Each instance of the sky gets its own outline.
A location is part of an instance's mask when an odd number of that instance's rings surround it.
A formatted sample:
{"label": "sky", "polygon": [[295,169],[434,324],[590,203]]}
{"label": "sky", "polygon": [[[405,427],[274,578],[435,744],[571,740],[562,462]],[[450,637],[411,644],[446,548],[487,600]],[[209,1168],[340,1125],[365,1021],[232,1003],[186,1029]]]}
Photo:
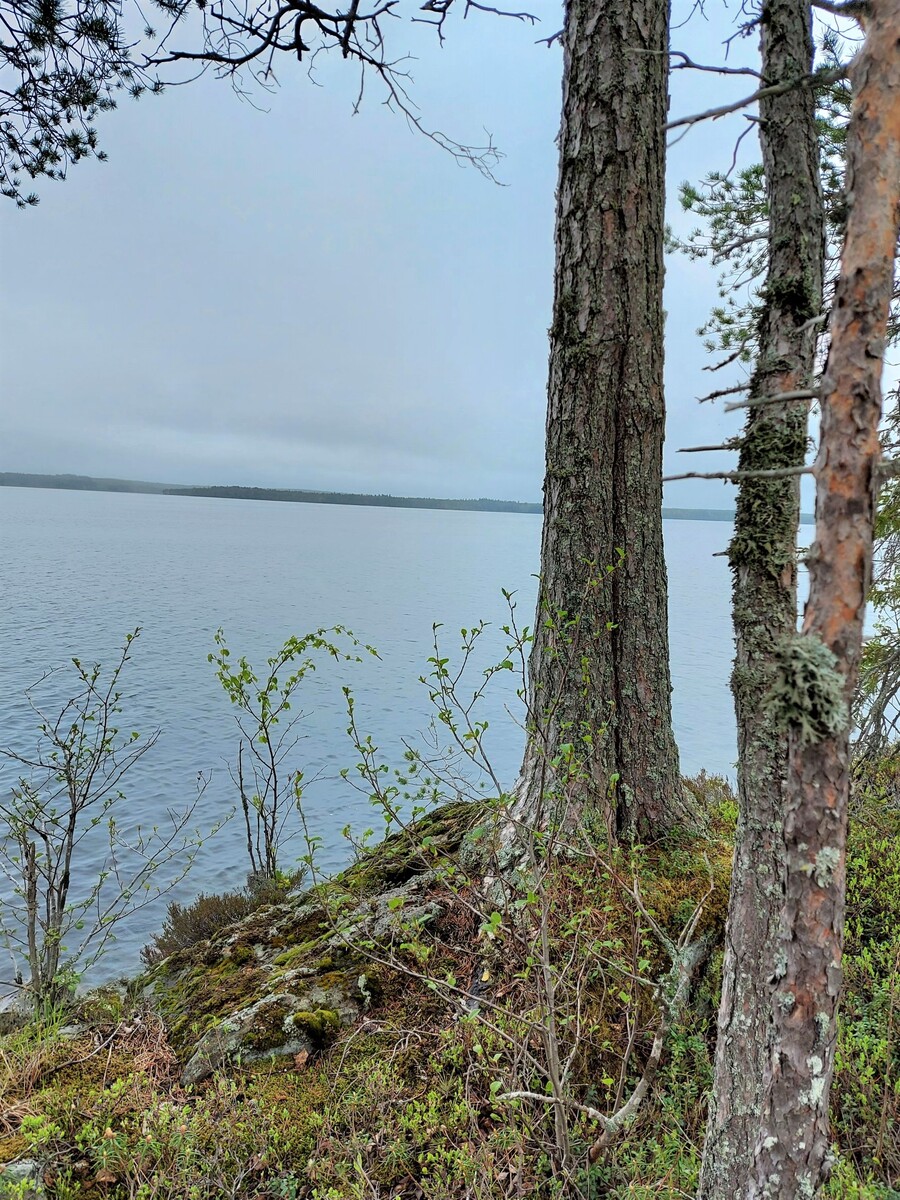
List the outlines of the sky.
{"label": "sky", "polygon": [[[443,49],[428,27],[397,23],[390,31],[395,49],[413,53],[414,94],[424,123],[462,141],[480,143],[486,129],[503,153],[495,184],[458,164],[384,106],[374,84],[355,116],[356,72],[339,59],[321,62],[314,81],[292,61],[281,64],[279,90],[243,99],[212,75],[103,114],[96,124],[110,161],[78,163],[63,184],[39,180],[40,205],[23,211],[0,202],[0,470],[101,475],[184,484],[237,484],[415,495],[540,500],[542,484],[546,373],[552,288],[554,195],[562,52],[536,43],[561,26],[560,7],[539,2],[537,28],[482,13],[449,23]],[[668,472],[699,466],[676,448],[720,441],[739,432],[741,417],[695,399],[720,381],[702,372],[709,359],[696,332],[715,299],[714,271],[672,256],[667,265]],[[729,165],[741,116],[697,127],[671,149],[669,169],[671,219],[678,223],[677,183]],[[672,116],[702,110],[752,90],[752,80],[681,72],[673,77]],[[739,6],[736,2],[673,31],[673,45],[699,62],[719,62]],[[669,505],[726,508],[734,501],[730,485],[693,481],[666,486]],[[754,61],[755,40],[733,46],[731,63]],[[684,20],[693,4],[675,0],[674,24]],[[718,469],[729,461],[706,454],[700,469]],[[748,137],[740,153],[756,154]]]}

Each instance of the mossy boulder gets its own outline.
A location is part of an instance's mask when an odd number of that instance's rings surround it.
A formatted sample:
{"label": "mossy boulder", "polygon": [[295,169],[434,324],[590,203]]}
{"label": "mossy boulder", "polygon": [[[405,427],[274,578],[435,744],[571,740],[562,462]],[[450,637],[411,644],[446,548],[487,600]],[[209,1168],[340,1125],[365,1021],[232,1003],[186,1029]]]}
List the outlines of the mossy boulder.
{"label": "mossy boulder", "polygon": [[436,894],[439,869],[447,863],[481,813],[481,806],[455,801],[436,810],[402,832],[383,841],[332,881],[278,904],[267,905],[191,947],[176,952],[151,969],[141,980],[143,993],[163,1019],[184,1065],[184,1083],[196,1083],[227,1063],[315,1052],[325,1046],[339,1027],[356,1021],[372,998],[375,982],[367,947],[393,940],[411,927],[429,923],[443,911]]}
{"label": "mossy boulder", "polygon": [[342,979],[330,987],[314,984],[305,992],[268,995],[210,1027],[200,1039],[183,1069],[182,1084],[194,1085],[231,1062],[249,1063],[263,1059],[310,1054],[327,1046],[342,1025],[351,1023],[360,1015],[362,996],[357,986],[354,996]]}

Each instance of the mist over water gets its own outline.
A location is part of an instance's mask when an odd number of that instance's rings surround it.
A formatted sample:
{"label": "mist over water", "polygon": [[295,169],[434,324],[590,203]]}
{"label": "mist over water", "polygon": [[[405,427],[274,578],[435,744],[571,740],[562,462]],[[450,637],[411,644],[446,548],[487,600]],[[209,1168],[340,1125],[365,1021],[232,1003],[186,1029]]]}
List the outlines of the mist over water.
{"label": "mist over water", "polygon": [[[143,627],[123,679],[122,730],[161,731],[159,741],[124,781],[129,819],[148,824],[195,797],[198,772],[210,777],[193,820],[207,829],[231,809],[237,798],[227,769],[238,748],[232,712],[207,659],[217,627],[223,626],[233,655],[245,654],[258,672],[288,636],[341,623],[381,655],[344,665],[325,660],[303,683],[295,706],[304,712],[295,759],[310,781],[303,798],[310,831],[322,837],[322,869],[341,867],[352,853],[341,831],[348,825],[357,832],[380,823],[365,797],[339,775],[359,758],[348,740],[343,684],[353,688],[361,733],[371,735],[387,762],[401,763],[404,742],[427,730],[432,708],[419,677],[429,671],[433,623],[441,623],[442,654],[458,660],[460,628],[490,621],[468,691],[478,686],[480,669],[504,653],[507,613],[501,590],[514,591],[519,625],[533,624],[541,519],[533,515],[353,507],[48,490],[0,488],[4,557],[0,582],[0,744],[27,751],[36,745],[36,720],[22,693],[49,669],[75,657],[112,664],[127,632]],[[670,589],[670,630],[676,732],[684,771],[733,773],[735,734],[728,682],[733,647],[726,559],[713,556],[725,548],[731,527],[722,522],[668,521],[665,530]],[[485,741],[496,773],[507,785],[514,781],[523,744],[515,677],[505,672],[496,677],[481,718],[491,721]],[[240,886],[247,870],[244,830],[238,817],[203,848],[178,897]],[[109,976],[136,968],[139,949],[163,920],[163,903],[124,922],[99,974]],[[71,692],[71,677],[61,671],[36,692],[50,714]],[[106,850],[97,842],[80,865],[85,878],[100,870]],[[0,762],[0,786],[6,794],[17,778],[13,766]],[[299,841],[287,851],[285,866],[305,851]]]}

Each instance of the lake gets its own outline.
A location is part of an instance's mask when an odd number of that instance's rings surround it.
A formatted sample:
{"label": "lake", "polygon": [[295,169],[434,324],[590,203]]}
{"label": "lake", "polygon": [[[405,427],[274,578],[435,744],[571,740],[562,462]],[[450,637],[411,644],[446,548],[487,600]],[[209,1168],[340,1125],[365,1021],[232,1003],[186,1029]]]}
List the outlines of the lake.
{"label": "lake", "polygon": [[[428,692],[417,679],[428,671],[433,622],[441,623],[442,653],[456,656],[460,630],[482,620],[493,622],[486,649],[500,657],[506,641],[498,629],[508,618],[501,588],[515,593],[519,623],[533,624],[541,519],[532,515],[244,501],[93,492],[0,488],[3,553],[0,618],[0,744],[26,750],[35,745],[35,718],[22,693],[49,669],[75,657],[111,663],[128,630],[143,627],[124,678],[122,727],[148,733],[159,727],[159,741],[123,783],[129,817],[145,823],[194,796],[199,771],[210,777],[194,819],[207,827],[234,805],[237,796],[227,768],[237,755],[233,714],[207,659],[217,627],[223,626],[233,655],[245,654],[257,668],[291,635],[341,623],[378,649],[381,659],[341,665],[326,662],[303,683],[297,704],[305,713],[295,759],[306,773],[305,814],[312,832],[322,837],[322,868],[338,868],[350,855],[343,827],[359,831],[377,822],[366,798],[339,775],[358,758],[348,740],[342,684],[353,687],[359,724],[391,762],[400,762],[404,743],[429,727]],[[727,562],[722,556],[731,528],[720,522],[666,521],[665,532],[669,579],[675,723],[683,770],[734,774],[735,734],[728,680],[732,653]],[[205,846],[178,897],[239,886],[247,869],[243,824],[235,818]],[[524,738],[516,723],[515,681],[505,672],[483,711],[491,725],[485,741],[498,776],[513,783]],[[162,921],[164,904],[135,915],[103,962],[104,976],[134,969],[140,948]],[[101,847],[87,851],[81,871],[92,875],[103,864]],[[61,674],[44,684],[46,702],[64,697]],[[0,763],[0,789],[5,796],[17,778],[9,763]]]}

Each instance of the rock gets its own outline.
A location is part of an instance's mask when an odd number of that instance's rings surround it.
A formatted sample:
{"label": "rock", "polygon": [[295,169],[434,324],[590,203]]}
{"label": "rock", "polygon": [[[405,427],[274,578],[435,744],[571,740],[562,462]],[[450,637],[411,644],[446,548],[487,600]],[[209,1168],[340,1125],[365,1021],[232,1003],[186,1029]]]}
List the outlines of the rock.
{"label": "rock", "polygon": [[47,1194],[43,1182],[43,1168],[37,1161],[30,1159],[22,1159],[0,1166],[0,1200],[5,1196],[13,1197],[17,1200],[44,1200]]}
{"label": "rock", "polygon": [[356,984],[356,996],[351,995],[343,982],[326,985],[316,983],[295,993],[287,991],[266,996],[250,1006],[227,1017],[207,1031],[197,1044],[182,1073],[182,1083],[186,1086],[194,1085],[231,1061],[251,1062],[266,1058],[308,1056],[328,1043],[341,1026],[353,1022],[360,1014],[364,1001]]}
{"label": "rock", "polygon": [[61,1027],[58,1031],[59,1038],[65,1040],[76,1040],[91,1028],[88,1024],[68,1024]]}
{"label": "rock", "polygon": [[429,885],[437,878],[433,871],[414,878],[401,886],[389,889],[363,901],[344,916],[342,929],[331,936],[327,943],[330,949],[353,946],[362,942],[388,942],[405,928],[410,928],[417,924],[424,924],[437,917],[442,910],[442,906],[426,896]]}
{"label": "rock", "polygon": [[29,1023],[33,1016],[33,1009],[29,1001],[27,993],[22,988],[0,999],[0,1036],[14,1032],[22,1028]]}
{"label": "rock", "polygon": [[382,987],[366,947],[402,942],[442,913],[434,894],[440,888],[440,868],[455,851],[481,811],[477,805],[453,802],[427,815],[411,829],[385,840],[325,886],[275,904],[266,904],[202,942],[178,951],[152,969],[135,985],[164,1021],[172,1044],[184,1064],[182,1082],[193,1085],[230,1063],[311,1054],[325,1047],[341,1026],[356,1022]]}

